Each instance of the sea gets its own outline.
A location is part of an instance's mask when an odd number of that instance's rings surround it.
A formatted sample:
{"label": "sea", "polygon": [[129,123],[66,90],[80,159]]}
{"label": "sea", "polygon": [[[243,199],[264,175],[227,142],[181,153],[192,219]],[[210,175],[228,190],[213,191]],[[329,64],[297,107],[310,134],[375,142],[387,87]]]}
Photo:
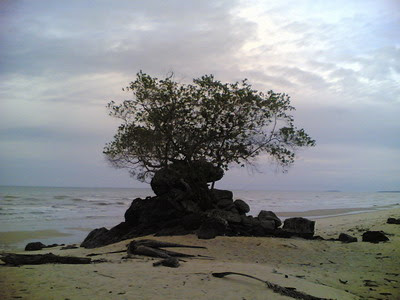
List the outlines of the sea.
{"label": "sea", "polygon": [[[0,186],[0,238],[2,233],[19,232],[32,232],[32,237],[28,235],[25,239],[16,241],[12,244],[0,240],[0,249],[19,247],[31,241],[38,241],[33,232],[53,230],[52,231],[62,233],[62,236],[52,236],[39,239],[45,244],[62,243],[69,244],[80,243],[92,229],[102,227],[110,228],[124,221],[124,214],[134,198],[143,198],[154,195],[151,189],[129,188],[84,188],[62,187],[28,187]],[[400,192],[350,192],[328,191],[317,192],[295,191],[265,191],[239,190],[234,192],[234,198],[244,200],[251,208],[250,215],[257,216],[260,210],[270,210],[276,212],[282,219],[302,213],[305,217],[309,216],[314,219],[330,216],[361,212],[372,210],[389,209],[400,204]]]}

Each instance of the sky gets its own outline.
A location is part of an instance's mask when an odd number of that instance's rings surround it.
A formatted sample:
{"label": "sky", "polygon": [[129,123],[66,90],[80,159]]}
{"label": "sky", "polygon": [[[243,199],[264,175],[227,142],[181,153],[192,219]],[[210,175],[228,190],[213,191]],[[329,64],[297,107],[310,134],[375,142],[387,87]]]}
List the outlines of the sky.
{"label": "sky", "polygon": [[294,165],[284,174],[265,156],[260,156],[257,169],[232,167],[215,187],[228,189],[303,190],[320,191],[329,190],[358,191],[400,190],[400,0],[370,0],[320,1],[316,0],[252,1],[196,1],[192,0],[148,1],[88,1],[1,0],[0,5],[0,185],[116,187],[149,187],[128,176],[128,171],[112,169],[102,154],[103,146],[111,140],[120,122],[108,116],[106,103],[130,99],[131,95],[121,89],[134,79],[139,70],[162,79],[173,71],[177,80],[184,83],[206,74],[214,74],[219,81],[232,82],[247,78],[254,88],[260,91],[272,90],[289,94],[296,109],[294,116],[297,127],[304,128],[317,142],[316,147],[299,150]]}

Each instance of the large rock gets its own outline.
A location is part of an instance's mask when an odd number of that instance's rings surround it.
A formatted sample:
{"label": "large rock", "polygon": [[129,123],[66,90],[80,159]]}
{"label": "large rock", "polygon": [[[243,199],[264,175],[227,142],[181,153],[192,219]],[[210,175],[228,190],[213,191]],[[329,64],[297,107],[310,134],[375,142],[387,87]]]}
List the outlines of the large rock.
{"label": "large rock", "polygon": [[40,242],[30,242],[32,243],[28,243],[25,248],[25,251],[33,251],[40,250],[47,247],[47,246]]}
{"label": "large rock", "polygon": [[261,210],[258,216],[258,218],[260,221],[264,221],[273,220],[275,223],[275,228],[277,228],[281,226],[282,224],[281,220],[276,216],[276,214],[271,211],[269,211]]}
{"label": "large rock", "polygon": [[222,199],[218,202],[217,203],[217,207],[222,209],[229,210],[234,207],[234,204],[232,199]]}
{"label": "large rock", "polygon": [[389,240],[383,232],[379,231],[368,231],[362,234],[362,241],[365,242],[367,242],[376,243],[389,241]]}
{"label": "large rock", "polygon": [[249,212],[250,210],[250,208],[248,204],[242,200],[240,199],[238,199],[234,201],[234,204],[239,213],[239,214],[243,214],[243,215]]}
{"label": "large rock", "polygon": [[262,220],[264,221],[260,221],[260,225],[266,233],[273,233],[276,228],[275,225],[275,221],[273,220]]}
{"label": "large rock", "polygon": [[241,223],[246,227],[252,227],[260,225],[261,222],[260,221],[258,218],[254,218],[253,216],[246,216],[242,215],[241,218]]}
{"label": "large rock", "polygon": [[159,170],[155,173],[151,181],[151,187],[155,194],[159,196],[167,193],[174,189],[183,190],[181,191],[189,192],[192,184],[196,184],[203,185],[210,182],[214,182],[219,180],[223,177],[224,173],[223,169],[216,167],[211,163],[204,161],[196,161],[191,163],[190,165],[182,161],[180,161]]}
{"label": "large rock", "polygon": [[213,189],[212,188],[211,193],[214,198],[216,203],[217,203],[223,200],[233,200],[233,195],[232,191],[226,190]]}
{"label": "large rock", "polygon": [[205,217],[201,214],[194,213],[186,215],[182,219],[182,225],[184,229],[189,230],[197,230],[201,225],[204,218]]}
{"label": "large rock", "polygon": [[102,228],[98,228],[91,231],[81,244],[80,246],[86,248],[94,248],[102,246],[106,244],[107,244],[106,236],[109,231],[107,228],[103,227]]}
{"label": "large rock", "polygon": [[206,219],[205,219],[201,225],[197,233],[197,237],[200,239],[210,239],[215,238],[215,237],[220,235],[224,235],[227,230],[228,226],[228,225],[227,221],[221,218],[215,217],[211,217]]}
{"label": "large rock", "polygon": [[183,181],[181,174],[174,169],[170,168],[162,168],[155,173],[151,181],[151,187],[155,194],[159,196],[163,195],[169,192],[173,189],[177,189],[186,190],[186,187]]}
{"label": "large rock", "polygon": [[283,230],[293,235],[305,238],[312,238],[314,234],[315,221],[312,221],[305,218],[300,217],[297,217],[293,218],[289,218],[284,221]]}
{"label": "large rock", "polygon": [[229,211],[217,209],[212,209],[214,210],[209,211],[206,213],[208,217],[213,218],[220,218],[225,220],[229,223],[241,223],[242,220],[240,215]]}
{"label": "large rock", "polygon": [[133,227],[139,225],[147,224],[152,225],[182,217],[182,216],[186,214],[183,207],[180,203],[173,202],[169,195],[162,195],[164,196],[150,197],[143,199],[137,198],[132,201],[131,205],[125,213],[125,222]]}

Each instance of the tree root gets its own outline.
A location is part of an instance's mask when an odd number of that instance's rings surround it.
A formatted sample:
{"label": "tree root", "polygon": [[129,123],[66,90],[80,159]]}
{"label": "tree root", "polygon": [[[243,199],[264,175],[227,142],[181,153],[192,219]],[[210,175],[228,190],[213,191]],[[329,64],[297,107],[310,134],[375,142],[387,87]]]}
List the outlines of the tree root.
{"label": "tree root", "polygon": [[241,273],[233,272],[223,272],[221,273],[212,273],[213,276],[218,278],[222,278],[228,275],[236,275],[248,277],[262,282],[266,284],[268,288],[272,289],[275,293],[279,293],[279,294],[297,299],[310,300],[330,300],[326,298],[321,298],[310,295],[300,291],[298,291],[294,288],[283,287],[279,285],[261,279],[253,276]]}

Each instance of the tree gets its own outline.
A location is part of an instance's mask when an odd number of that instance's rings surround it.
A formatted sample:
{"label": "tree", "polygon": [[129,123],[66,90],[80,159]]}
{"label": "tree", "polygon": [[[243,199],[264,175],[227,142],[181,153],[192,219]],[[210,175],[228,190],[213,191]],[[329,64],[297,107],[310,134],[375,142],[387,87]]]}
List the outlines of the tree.
{"label": "tree", "polygon": [[140,71],[135,81],[130,83],[126,90],[133,93],[133,99],[124,101],[120,104],[111,101],[108,105],[110,115],[122,120],[114,139],[104,147],[104,153],[113,166],[120,168],[128,168],[130,173],[142,182],[150,177],[158,170],[179,162],[184,163],[189,168],[198,161],[205,161],[226,170],[233,164],[245,165],[253,163],[259,154],[267,154],[285,168],[294,162],[296,149],[300,147],[315,146],[315,141],[302,129],[297,129],[294,125],[294,119],[289,113],[295,109],[290,104],[290,97],[286,94],[269,91],[265,93],[254,90],[246,79],[232,84],[219,82],[211,75],[206,75],[198,79],[194,79],[192,84],[181,84],[173,80],[172,76],[161,80],[150,76]]}

